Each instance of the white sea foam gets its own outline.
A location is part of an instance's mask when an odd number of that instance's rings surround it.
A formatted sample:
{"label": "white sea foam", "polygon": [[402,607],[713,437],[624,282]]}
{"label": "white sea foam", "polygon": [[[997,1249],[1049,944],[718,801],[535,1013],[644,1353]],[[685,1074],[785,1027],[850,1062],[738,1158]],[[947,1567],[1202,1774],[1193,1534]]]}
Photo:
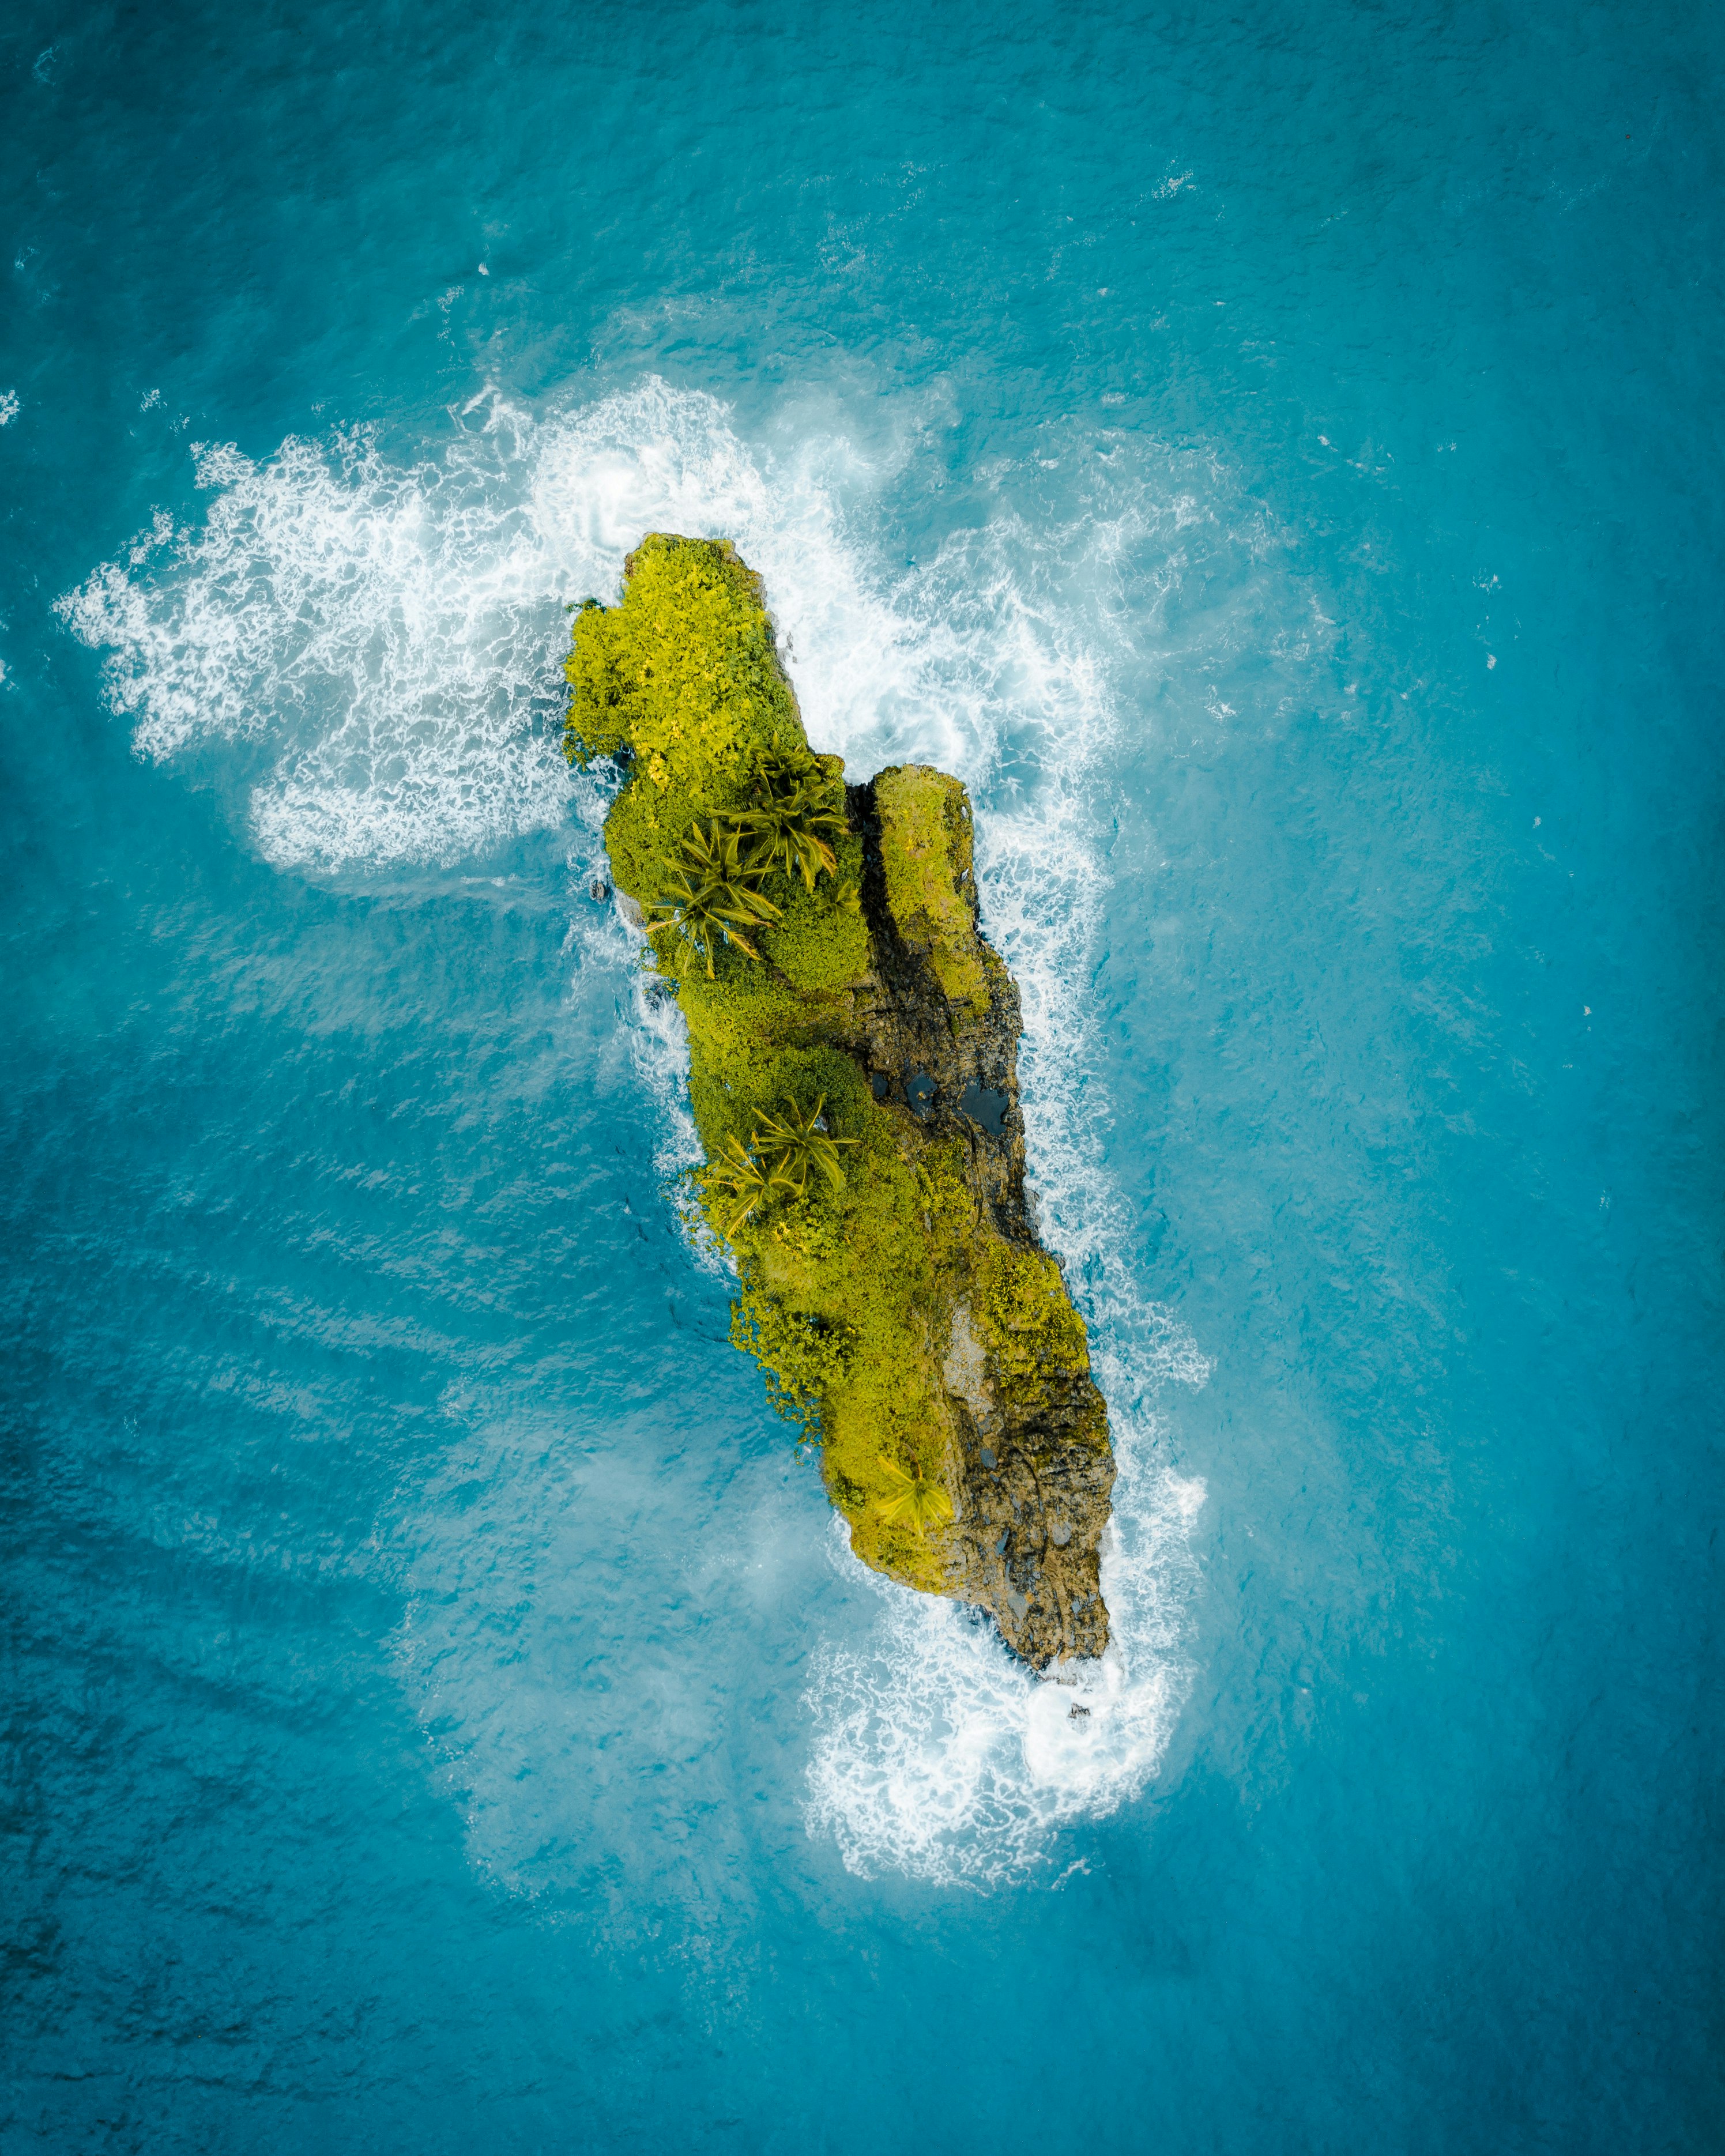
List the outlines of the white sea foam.
{"label": "white sea foam", "polygon": [[[1007,1653],[993,1630],[945,1602],[875,1580],[882,1615],[866,1646],[822,1643],[809,1695],[818,1732],[810,1771],[811,1825],[834,1835],[846,1866],[866,1876],[886,1867],[932,1879],[989,1887],[1029,1873],[1051,1856],[1056,1830],[1081,1819],[1103,1816],[1143,1787],[1160,1763],[1190,1681],[1180,1642],[1191,1526],[1204,1498],[1202,1485],[1173,1477],[1157,1466],[1151,1430],[1123,1427],[1117,1416],[1112,1428],[1121,1469],[1102,1568],[1115,1640],[1103,1659],[1065,1670],[1057,1681],[1034,1680]],[[848,1537],[835,1521],[834,1540],[850,1564]]]}
{"label": "white sea foam", "polygon": [[268,464],[253,464],[230,447],[199,450],[197,478],[215,495],[203,526],[178,530],[167,516],[59,606],[82,638],[112,648],[105,677],[115,710],[132,716],[139,752],[169,758],[204,737],[261,737],[275,752],[273,769],[252,793],[253,831],[263,852],[280,865],[363,865],[468,854],[513,832],[556,826],[566,814],[569,781],[552,732],[531,721],[549,708],[563,629],[553,572],[521,498],[516,455],[501,428],[457,439],[441,461],[393,467],[362,434],[320,445],[290,439]]}
{"label": "white sea foam", "polygon": [[[623,553],[650,528],[730,536],[765,578],[813,741],[845,755],[853,778],[911,758],[957,771],[976,793],[985,920],[1020,983],[1026,1026],[1021,1061],[1031,1170],[1045,1231],[1091,1319],[1097,1373],[1110,1402],[1120,1474],[1102,1576],[1115,1632],[1108,1657],[1061,1685],[1037,1681],[956,1608],[877,1582],[880,1613],[865,1643],[828,1641],[815,1656],[809,1817],[853,1867],[985,1882],[1020,1874],[1050,1856],[1056,1828],[1119,1804],[1156,1771],[1188,1681],[1179,1642],[1189,1527],[1203,1494],[1158,1462],[1153,1402],[1158,1385],[1205,1374],[1194,1346],[1139,1295],[1123,1255],[1130,1240],[1095,1135],[1106,1117],[1086,987],[1102,903],[1111,774],[1121,749],[1120,683],[1155,634],[1154,593],[1174,587],[1202,498],[1168,469],[1101,464],[1087,507],[1064,523],[1000,513],[910,570],[886,573],[870,536],[874,473],[843,438],[816,434],[789,458],[751,449],[714,400],[653,382],[572,413],[530,415],[489,394],[467,408],[439,455],[401,466],[362,434],[286,444],[264,465],[223,448],[199,453],[198,477],[215,497],[202,527],[156,526],[59,603],[76,634],[109,649],[108,693],[144,755],[168,758],[211,737],[260,740],[273,759],[250,801],[255,843],[280,865],[362,869],[412,858],[449,859],[576,815],[578,870],[598,861],[603,795],[564,767],[553,728],[567,601],[618,590]],[[676,1012],[639,983],[634,1013],[636,1067],[664,1108],[660,1171],[671,1175],[699,1157],[686,1099],[686,1041]],[[576,931],[594,959],[628,968],[635,940],[619,921],[592,916]],[[1128,629],[1118,603],[1128,561],[1137,613]]]}

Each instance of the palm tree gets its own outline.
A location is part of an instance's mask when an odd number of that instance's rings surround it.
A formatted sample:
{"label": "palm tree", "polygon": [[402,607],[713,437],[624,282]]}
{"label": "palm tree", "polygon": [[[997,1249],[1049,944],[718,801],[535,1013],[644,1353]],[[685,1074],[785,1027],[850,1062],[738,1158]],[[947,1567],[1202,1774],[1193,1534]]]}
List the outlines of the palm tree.
{"label": "palm tree", "polygon": [[711,1184],[728,1193],[737,1208],[726,1226],[726,1235],[732,1235],[760,1206],[769,1202],[778,1188],[786,1187],[774,1164],[757,1160],[752,1151],[743,1147],[734,1135],[727,1136],[721,1156],[709,1172]]}
{"label": "palm tree", "polygon": [[652,911],[667,916],[655,926],[670,928],[679,938],[677,972],[685,974],[697,951],[705,957],[707,978],[715,978],[714,947],[718,937],[739,947],[753,959],[760,956],[745,931],[779,920],[782,911],[754,888],[768,871],[767,866],[741,856],[742,833],[716,816],[703,829],[696,821],[680,848],[675,881],[655,901]]}
{"label": "palm tree", "polygon": [[751,860],[765,870],[782,866],[787,875],[799,871],[811,895],[819,872],[837,873],[837,858],[829,836],[841,836],[848,828],[845,817],[832,806],[831,783],[819,767],[773,751],[756,759],[752,806],[736,818],[737,827],[754,841]]}
{"label": "palm tree", "polygon": [[931,1526],[947,1524],[952,1517],[952,1503],[945,1488],[926,1477],[919,1461],[911,1473],[884,1455],[877,1455],[879,1464],[891,1481],[891,1493],[876,1504],[877,1517],[886,1524],[907,1523],[924,1537]]}
{"label": "palm tree", "polygon": [[767,1113],[752,1131],[749,1151],[773,1162],[773,1179],[800,1199],[806,1194],[811,1171],[819,1172],[834,1189],[845,1188],[845,1175],[838,1149],[858,1143],[855,1139],[834,1137],[826,1132],[823,1121],[824,1095],[821,1095],[806,1117],[789,1097],[783,1101],[787,1112],[783,1117]]}
{"label": "palm tree", "polygon": [[845,1178],[837,1149],[858,1141],[830,1137],[821,1125],[825,1096],[820,1096],[807,1116],[788,1098],[784,1117],[768,1114],[754,1126],[747,1147],[732,1134],[727,1134],[719,1158],[707,1172],[710,1185],[727,1194],[737,1206],[725,1229],[731,1235],[757,1211],[779,1195],[798,1201],[806,1195],[811,1171],[819,1171],[835,1188],[843,1189]]}

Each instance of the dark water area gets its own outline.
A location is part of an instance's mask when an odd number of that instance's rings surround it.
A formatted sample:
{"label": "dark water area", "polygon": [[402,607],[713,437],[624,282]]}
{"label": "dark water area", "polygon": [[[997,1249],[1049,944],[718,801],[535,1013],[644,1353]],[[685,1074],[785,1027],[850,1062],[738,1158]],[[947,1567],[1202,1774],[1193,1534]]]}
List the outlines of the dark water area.
{"label": "dark water area", "polygon": [[[26,3],[0,25],[0,636],[5,1754],[0,2145],[11,2150],[771,2150],[1706,2151],[1721,2117],[1720,721],[1724,31],[1697,8],[899,12],[61,9]],[[1021,987],[1026,1144],[1043,1226],[1086,1312],[1121,1461],[1108,1666],[1040,1686],[958,1612],[872,1581],[728,1334],[729,1281],[680,1224],[674,1179],[693,1158],[677,1023],[603,883],[603,787],[558,756],[567,605],[610,595],[644,530],[724,533],[763,574],[812,738],[859,781],[894,761],[938,762],[971,787],[983,918]]]}

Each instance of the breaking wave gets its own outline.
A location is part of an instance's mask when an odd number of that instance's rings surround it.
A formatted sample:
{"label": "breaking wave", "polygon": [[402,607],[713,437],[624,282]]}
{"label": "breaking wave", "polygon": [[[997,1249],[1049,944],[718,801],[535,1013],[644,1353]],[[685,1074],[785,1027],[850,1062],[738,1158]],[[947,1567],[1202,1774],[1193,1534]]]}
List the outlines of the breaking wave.
{"label": "breaking wave", "polygon": [[[854,1869],[990,1883],[1046,1862],[1062,1824],[1106,1812],[1142,1788],[1162,1758],[1189,1681],[1181,1645],[1192,1524],[1204,1496],[1159,1460],[1154,1398],[1168,1382],[1202,1382],[1206,1368],[1193,1342],[1138,1292],[1124,1255],[1132,1238],[1102,1160],[1106,1108],[1089,981],[1097,951],[1113,774],[1127,747],[1124,688],[1155,651],[1161,595],[1177,588],[1194,549],[1261,552],[1260,534],[1235,541],[1206,505],[1203,472],[1118,441],[1092,455],[1077,515],[1049,519],[1006,510],[949,538],[932,559],[888,573],[880,565],[880,477],[844,438],[821,433],[787,458],[751,449],[716,401],[654,381],[568,413],[527,413],[488,393],[459,414],[444,449],[409,466],[391,462],[365,434],[289,442],[263,464],[223,446],[196,453],[211,508],[196,528],[164,519],[59,604],[74,632],[107,652],[106,688],[142,755],[168,759],[208,739],[253,739],[269,752],[248,811],[256,845],[284,868],[366,870],[410,860],[449,860],[576,818],[575,844],[596,859],[603,796],[566,767],[556,738],[567,603],[619,590],[623,553],[651,528],[731,536],[764,577],[812,739],[863,775],[897,760],[932,761],[963,776],[975,797],[985,922],[1020,983],[1025,1027],[1021,1068],[1030,1163],[1043,1226],[1090,1321],[1096,1373],[1109,1401],[1120,1473],[1102,1570],[1115,1640],[1102,1663],[1040,1682],[954,1606],[875,1581],[880,1609],[865,1639],[828,1640],[815,1656],[808,1819]],[[696,1158],[680,1020],[643,988],[634,1007],[637,1066],[665,1107],[663,1170]],[[614,917],[571,931],[619,969],[633,963],[630,935]]]}

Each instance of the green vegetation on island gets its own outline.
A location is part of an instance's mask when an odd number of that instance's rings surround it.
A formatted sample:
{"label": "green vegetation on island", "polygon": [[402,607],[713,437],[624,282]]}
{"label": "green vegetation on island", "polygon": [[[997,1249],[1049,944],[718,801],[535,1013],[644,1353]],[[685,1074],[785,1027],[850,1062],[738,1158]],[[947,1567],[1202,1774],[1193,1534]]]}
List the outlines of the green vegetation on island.
{"label": "green vegetation on island", "polygon": [[1025,1210],[1015,1073],[1017,993],[977,927],[968,805],[958,781],[923,767],[903,767],[847,790],[841,759],[811,752],[757,582],[728,542],[649,535],[629,559],[619,604],[587,603],[574,618],[566,745],[572,760],[617,757],[626,771],[604,831],[613,874],[676,991],[690,1031],[691,1106],[709,1166],[696,1178],[698,1204],[738,1268],[732,1337],[757,1358],[778,1406],[819,1445],[824,1481],[860,1558],[911,1585],[982,1603],[1030,1661],[1099,1651],[1107,1635],[1095,1554],[1113,1476],[1105,1410],[1089,1376],[1085,1328]]}

